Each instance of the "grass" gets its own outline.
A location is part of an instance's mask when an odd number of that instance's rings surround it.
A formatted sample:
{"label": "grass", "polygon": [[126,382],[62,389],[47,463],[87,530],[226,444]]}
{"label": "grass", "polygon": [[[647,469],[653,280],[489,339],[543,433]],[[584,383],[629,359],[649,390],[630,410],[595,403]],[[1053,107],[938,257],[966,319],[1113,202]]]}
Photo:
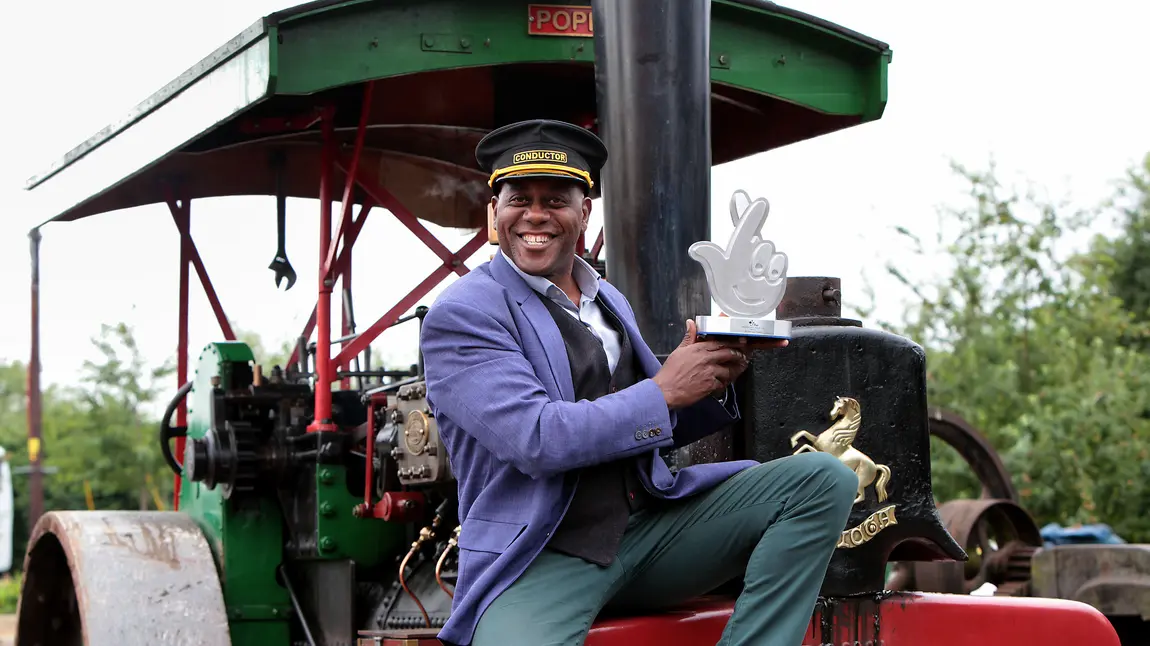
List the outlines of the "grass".
{"label": "grass", "polygon": [[20,572],[13,575],[7,574],[0,577],[0,614],[14,614],[17,609],[17,603],[20,592],[22,577]]}

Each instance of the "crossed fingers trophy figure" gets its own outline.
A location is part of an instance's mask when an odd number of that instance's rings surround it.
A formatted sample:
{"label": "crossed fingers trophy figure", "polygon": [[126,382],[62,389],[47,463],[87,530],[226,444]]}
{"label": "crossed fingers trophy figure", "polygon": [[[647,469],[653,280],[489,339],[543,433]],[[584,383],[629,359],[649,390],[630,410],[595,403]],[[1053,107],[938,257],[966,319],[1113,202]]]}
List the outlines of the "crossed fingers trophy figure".
{"label": "crossed fingers trophy figure", "polygon": [[783,339],[790,339],[791,322],[765,318],[778,306],[785,293],[788,263],[787,255],[776,251],[774,243],[763,238],[761,231],[769,213],[769,202],[764,198],[751,199],[744,190],[736,190],[730,201],[730,213],[734,227],[725,249],[711,241],[697,241],[689,247],[688,255],[702,266],[713,298],[726,316],[696,316],[696,329],[699,336],[717,335]]}

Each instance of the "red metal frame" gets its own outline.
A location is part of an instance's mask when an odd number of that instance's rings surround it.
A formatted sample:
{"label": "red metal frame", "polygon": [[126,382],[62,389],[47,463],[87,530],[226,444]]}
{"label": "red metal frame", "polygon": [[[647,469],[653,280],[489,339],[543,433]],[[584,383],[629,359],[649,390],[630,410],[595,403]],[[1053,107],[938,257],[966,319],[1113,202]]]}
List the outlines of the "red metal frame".
{"label": "red metal frame", "polygon": [[463,263],[487,241],[486,230],[481,230],[457,252],[452,253],[409,211],[389,192],[377,183],[367,174],[354,168],[354,164],[338,161],[338,165],[352,177],[363,192],[381,206],[387,209],[434,253],[444,262],[392,308],[367,329],[344,347],[333,361],[338,364],[349,360],[360,353],[398,318],[414,305],[453,271],[462,277],[469,271]]}
{"label": "red metal frame", "polygon": [[422,517],[426,501],[422,493],[416,492],[386,491],[378,502],[373,500],[374,480],[374,440],[377,430],[375,423],[378,414],[387,407],[388,395],[384,392],[375,392],[368,397],[366,448],[365,462],[366,466],[364,494],[364,502],[353,508],[353,514],[360,518],[373,518],[396,522],[413,522]]}
{"label": "red metal frame", "polygon": [[[896,646],[970,646],[1046,646],[1052,644],[1089,644],[1093,646],[1120,646],[1118,636],[1105,616],[1087,604],[1055,599],[986,597],[916,593],[903,593],[877,602],[866,598],[839,600],[830,610],[815,610],[801,646],[849,645]],[[717,643],[731,615],[733,604],[732,600],[704,598],[673,611],[643,617],[615,618],[596,621],[586,641],[586,646],[650,646],[667,644],[698,646]]]}
{"label": "red metal frame", "polygon": [[329,360],[330,354],[330,299],[333,285],[329,280],[328,267],[323,261],[331,244],[331,193],[332,165],[336,144],[334,137],[333,109],[325,110],[321,123],[322,134],[321,171],[319,192],[320,210],[319,251],[320,263],[318,293],[316,310],[317,314],[316,379],[314,422],[307,428],[308,432],[332,431],[337,428],[331,418],[332,400],[330,386],[320,388],[320,384],[330,384],[331,365]]}
{"label": "red metal frame", "polygon": [[[451,252],[398,200],[359,167],[374,88],[369,83],[364,94],[354,145],[350,156],[339,156],[334,133],[334,109],[324,109],[321,119],[323,150],[321,155],[319,281],[317,303],[301,335],[308,339],[315,330],[315,416],[308,432],[336,430],[331,418],[331,383],[340,380],[345,388],[349,382],[338,378],[338,373],[405,312],[413,307],[448,275],[453,272],[462,276],[468,272],[464,262],[486,242],[486,231],[481,231],[455,253]],[[351,292],[351,253],[367,214],[374,203],[387,209],[442,260],[442,264],[368,328],[351,339],[340,341],[340,351],[331,357],[331,298],[336,281],[341,281],[341,293]],[[340,219],[333,236],[331,193],[336,168],[344,174]],[[357,218],[353,220],[351,214],[356,187],[367,196]],[[350,312],[343,307],[342,339],[352,335]],[[296,364],[300,358],[297,344],[288,363]]]}
{"label": "red metal frame", "polygon": [[[190,232],[190,200],[178,200],[169,192],[166,202],[180,236],[180,256],[177,347],[177,388],[188,381],[188,321],[190,268],[194,267],[205,294],[215,314],[224,338],[229,341],[235,341],[234,332],[219,300]],[[176,426],[187,427],[187,411],[186,400],[181,400],[176,411]],[[173,509],[178,511],[183,479],[178,475],[174,475]],[[174,457],[181,465],[186,442],[185,437],[177,437]]]}
{"label": "red metal frame", "polygon": [[[170,197],[166,200],[181,237],[181,258],[191,263],[194,268],[219,324],[226,340],[233,342],[236,338],[206,270],[197,248],[190,234],[190,200],[184,200],[180,203]],[[181,267],[181,272],[186,271],[186,264]],[[187,257],[183,258],[186,250]]]}
{"label": "red metal frame", "polygon": [[[902,593],[877,602],[870,598],[837,599],[833,608],[815,610],[800,646],[1049,646],[1055,644],[1088,644],[1092,646],[1121,646],[1117,634],[1104,615],[1084,603],[1054,599],[987,597],[915,593]],[[733,600],[722,598],[701,598],[672,610],[644,616],[603,618],[594,623],[585,642],[586,646],[709,646],[717,643],[732,614]],[[434,628],[405,631],[386,631],[380,646],[438,646]]]}
{"label": "red metal frame", "polygon": [[604,230],[602,227],[591,250],[591,258],[597,261],[604,245]]}
{"label": "red metal frame", "polygon": [[[361,206],[359,214],[345,233],[344,245],[334,265],[332,275],[333,279],[339,279],[346,276],[350,272],[351,256],[351,250],[373,205],[370,201]],[[300,336],[308,339],[316,327],[318,303],[316,304]],[[288,363],[293,366],[299,360],[298,349],[298,344],[293,349]],[[350,289],[350,279],[342,283],[345,289]]]}
{"label": "red metal frame", "polygon": [[[177,388],[187,382],[188,370],[188,316],[189,296],[190,240],[182,234],[186,226],[190,229],[190,209],[178,210],[174,201],[169,200],[169,208],[180,233],[180,247],[178,305],[177,360]],[[176,414],[176,426],[187,428],[187,412],[186,397],[179,402]],[[177,473],[174,478],[173,509],[179,511],[182,477]],[[176,437],[176,450],[173,457],[178,464],[182,465],[186,443],[186,437]]]}

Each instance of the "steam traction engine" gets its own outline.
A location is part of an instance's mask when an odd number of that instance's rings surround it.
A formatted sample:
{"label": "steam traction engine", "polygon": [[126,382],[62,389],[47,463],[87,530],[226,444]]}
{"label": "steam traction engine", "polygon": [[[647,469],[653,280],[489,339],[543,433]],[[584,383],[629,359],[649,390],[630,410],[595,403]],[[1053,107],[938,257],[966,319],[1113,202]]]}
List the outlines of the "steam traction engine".
{"label": "steam traction engine", "polygon": [[[176,475],[176,512],[53,511],[39,517],[28,545],[17,644],[127,644],[269,645],[431,644],[450,611],[455,555],[472,544],[456,516],[453,474],[427,406],[418,362],[410,371],[372,369],[369,344],[384,328],[421,321],[420,299],[489,243],[486,178],[473,161],[474,144],[490,129],[521,118],[550,117],[598,129],[612,155],[604,176],[605,230],[579,247],[631,299],[645,337],[658,354],[678,344],[678,321],[710,310],[701,269],[685,255],[691,242],[708,238],[709,166],[880,118],[885,106],[889,47],[866,36],[762,0],[690,0],[534,5],[518,0],[477,3],[460,0],[319,0],[264,17],[134,110],[130,118],[83,144],[28,186],[41,195],[47,225],[134,206],[165,203],[179,232],[178,384],[158,434],[166,460]],[[886,562],[962,561],[967,554],[941,524],[931,494],[923,352],[911,341],[864,328],[839,316],[837,280],[800,277],[777,312],[797,331],[788,351],[758,355],[740,387],[743,424],[665,457],[673,466],[743,457],[767,460],[797,451],[826,449],[821,432],[848,429],[852,463],[866,465],[859,498],[827,577],[805,644],[1117,644],[1103,615],[1075,602],[884,592]],[[191,236],[191,202],[195,197],[276,195],[279,244],[271,270],[291,288],[296,279],[284,248],[285,198],[318,198],[320,253],[317,306],[288,365],[263,367],[235,337]],[[357,327],[351,305],[352,248],[370,211],[390,211],[443,262],[406,297],[364,329]],[[692,604],[650,617],[600,617],[587,642],[598,645],[715,643],[729,613],[738,582]],[[223,341],[209,344],[187,364],[188,286],[193,268],[220,323]],[[38,318],[40,225],[32,231],[33,286],[29,441],[39,444]],[[475,233],[454,253],[428,231],[423,222]],[[599,259],[605,240],[612,245],[605,267]],[[333,309],[341,311],[339,333],[332,333]]]}

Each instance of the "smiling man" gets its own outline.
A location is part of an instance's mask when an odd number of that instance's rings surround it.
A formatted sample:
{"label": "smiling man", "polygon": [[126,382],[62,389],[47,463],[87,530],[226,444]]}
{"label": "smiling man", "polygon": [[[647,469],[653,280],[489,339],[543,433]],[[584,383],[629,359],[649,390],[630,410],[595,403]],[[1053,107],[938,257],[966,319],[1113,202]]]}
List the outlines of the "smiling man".
{"label": "smiling man", "polygon": [[495,129],[479,143],[475,156],[489,174],[500,252],[446,289],[426,315],[421,333],[428,397],[458,483],[460,531],[457,581],[451,617],[439,635],[447,644],[506,645],[581,644],[596,615],[605,607],[649,613],[705,593],[741,575],[744,587],[719,644],[797,646],[805,631],[828,563],[858,488],[855,474],[827,453],[807,453],[762,464],[746,461],[693,465],[672,474],[658,450],[683,446],[725,428],[739,417],[730,384],[747,368],[747,345],[698,340],[690,320],[680,346],[661,364],[641,337],[627,299],[575,253],[577,240],[587,227],[594,178],[608,157],[603,143],[589,131],[567,123],[535,119]]}

